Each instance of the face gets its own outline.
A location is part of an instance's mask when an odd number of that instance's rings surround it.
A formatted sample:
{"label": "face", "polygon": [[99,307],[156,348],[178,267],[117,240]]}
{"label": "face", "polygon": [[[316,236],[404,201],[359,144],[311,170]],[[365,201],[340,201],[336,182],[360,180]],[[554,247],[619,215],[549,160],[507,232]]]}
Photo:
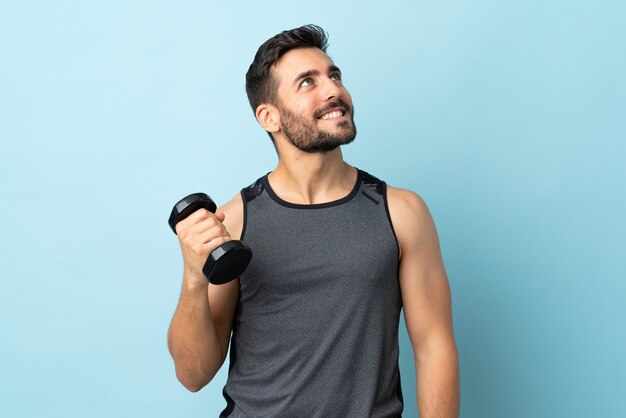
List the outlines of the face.
{"label": "face", "polygon": [[277,107],[280,118],[280,127],[289,142],[302,151],[310,153],[329,152],[341,145],[349,143],[356,137],[356,129],[353,119],[353,109],[351,96],[342,84],[341,72],[323,52],[316,48],[300,48],[288,52],[279,60],[273,70],[273,75],[278,80]]}

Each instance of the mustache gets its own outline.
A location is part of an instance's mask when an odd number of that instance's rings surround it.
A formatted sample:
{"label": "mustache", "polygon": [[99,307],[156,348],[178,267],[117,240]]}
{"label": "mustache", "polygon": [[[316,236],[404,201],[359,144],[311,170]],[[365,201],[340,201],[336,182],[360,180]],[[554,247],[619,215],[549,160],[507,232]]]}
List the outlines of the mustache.
{"label": "mustache", "polygon": [[317,110],[315,113],[315,118],[319,118],[323,115],[329,111],[333,109],[340,108],[344,111],[344,113],[351,110],[349,106],[341,99],[338,99],[334,101]]}

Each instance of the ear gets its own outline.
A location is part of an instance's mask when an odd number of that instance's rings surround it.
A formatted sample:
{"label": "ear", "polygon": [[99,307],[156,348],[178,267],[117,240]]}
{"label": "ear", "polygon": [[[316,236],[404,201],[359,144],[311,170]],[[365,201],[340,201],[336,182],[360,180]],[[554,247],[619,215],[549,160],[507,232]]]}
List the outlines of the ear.
{"label": "ear", "polygon": [[279,132],[280,128],[280,115],[277,108],[273,105],[265,103],[261,103],[256,109],[255,115],[260,125],[267,131],[271,133]]}

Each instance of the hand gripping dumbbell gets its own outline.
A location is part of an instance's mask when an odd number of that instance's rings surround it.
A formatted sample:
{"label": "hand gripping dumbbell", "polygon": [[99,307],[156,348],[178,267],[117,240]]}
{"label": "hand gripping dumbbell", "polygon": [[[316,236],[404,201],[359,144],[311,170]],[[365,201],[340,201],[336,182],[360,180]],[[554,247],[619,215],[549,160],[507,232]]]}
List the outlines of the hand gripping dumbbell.
{"label": "hand gripping dumbbell", "polygon": [[[250,248],[242,241],[236,240],[232,240],[224,243],[211,252],[205,264],[202,271],[211,284],[224,284],[240,276],[244,271],[250,262],[252,255]],[[203,193],[194,193],[180,200],[174,207],[169,218],[168,223],[176,235],[175,227],[177,223],[184,219],[197,210],[202,208],[206,209],[212,213],[215,213],[217,206],[209,196]]]}

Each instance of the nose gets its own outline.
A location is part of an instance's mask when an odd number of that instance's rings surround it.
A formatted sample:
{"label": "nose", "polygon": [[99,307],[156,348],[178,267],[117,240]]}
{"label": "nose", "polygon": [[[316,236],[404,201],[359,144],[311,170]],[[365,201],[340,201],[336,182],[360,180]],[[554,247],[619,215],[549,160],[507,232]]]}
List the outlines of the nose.
{"label": "nose", "polygon": [[323,100],[329,100],[334,99],[339,97],[341,93],[341,89],[338,81],[334,80],[329,77],[325,77],[323,83],[322,88],[320,89]]}

